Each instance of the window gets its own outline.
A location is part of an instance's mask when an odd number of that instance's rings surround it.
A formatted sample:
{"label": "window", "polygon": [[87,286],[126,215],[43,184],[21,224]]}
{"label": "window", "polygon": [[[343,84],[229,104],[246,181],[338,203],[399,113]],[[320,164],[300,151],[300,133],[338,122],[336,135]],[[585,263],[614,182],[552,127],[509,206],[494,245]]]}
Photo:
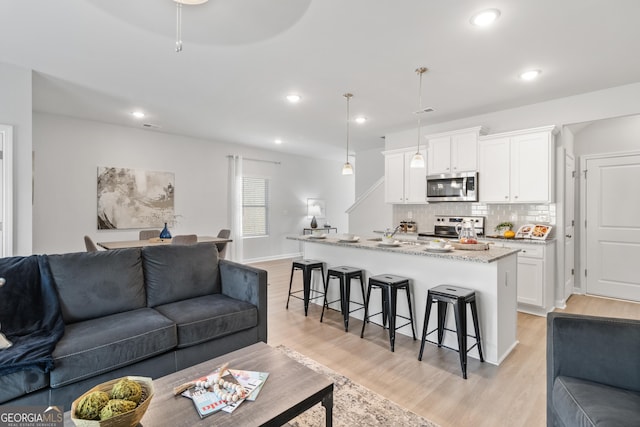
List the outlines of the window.
{"label": "window", "polygon": [[268,179],[263,178],[243,176],[243,210],[242,214],[243,220],[243,237],[262,236],[268,235],[268,219],[269,191]]}

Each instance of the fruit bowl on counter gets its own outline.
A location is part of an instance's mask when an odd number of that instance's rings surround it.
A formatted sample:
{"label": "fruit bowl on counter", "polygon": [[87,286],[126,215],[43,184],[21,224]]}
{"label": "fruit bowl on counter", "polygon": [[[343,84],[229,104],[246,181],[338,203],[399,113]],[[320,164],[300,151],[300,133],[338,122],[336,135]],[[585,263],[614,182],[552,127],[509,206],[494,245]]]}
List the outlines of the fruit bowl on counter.
{"label": "fruit bowl on counter", "polygon": [[463,239],[449,241],[449,243],[454,249],[463,250],[489,250],[489,243],[485,242],[480,242],[476,239],[470,238],[461,238]]}

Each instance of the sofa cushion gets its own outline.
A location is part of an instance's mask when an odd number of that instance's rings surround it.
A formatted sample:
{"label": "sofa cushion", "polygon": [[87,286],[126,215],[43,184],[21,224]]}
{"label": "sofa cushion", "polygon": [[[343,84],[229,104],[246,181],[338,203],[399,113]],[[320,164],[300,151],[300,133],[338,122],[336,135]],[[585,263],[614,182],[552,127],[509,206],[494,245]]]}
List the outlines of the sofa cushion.
{"label": "sofa cushion", "polygon": [[0,404],[7,401],[44,388],[48,388],[49,384],[49,373],[44,373],[38,369],[26,369],[20,371],[2,375],[0,377]]}
{"label": "sofa cushion", "polygon": [[64,337],[60,340],[53,354],[55,367],[51,372],[51,387],[55,388],[131,364],[175,348],[177,339],[175,323],[149,307],[75,323],[67,326]]}
{"label": "sofa cushion", "polygon": [[201,243],[194,245],[172,245],[150,246],[143,248],[142,255],[145,281],[147,288],[147,306],[152,307],[187,299],[220,292],[220,281],[219,277],[217,247],[212,243]]}
{"label": "sofa cushion", "polygon": [[553,408],[559,419],[565,426],[627,426],[630,420],[640,420],[640,393],[626,390],[571,377],[560,376],[555,379],[553,386]]}
{"label": "sofa cushion", "polygon": [[178,339],[178,347],[183,348],[257,326],[258,320],[257,309],[254,305],[219,294],[213,294],[154,307],[162,314],[177,323]]}
{"label": "sofa cushion", "polygon": [[146,307],[146,298],[141,260],[140,249],[123,249],[108,251],[73,253],[58,255],[48,255],[48,260],[58,291],[65,323],[71,323],[110,315],[140,308]]}

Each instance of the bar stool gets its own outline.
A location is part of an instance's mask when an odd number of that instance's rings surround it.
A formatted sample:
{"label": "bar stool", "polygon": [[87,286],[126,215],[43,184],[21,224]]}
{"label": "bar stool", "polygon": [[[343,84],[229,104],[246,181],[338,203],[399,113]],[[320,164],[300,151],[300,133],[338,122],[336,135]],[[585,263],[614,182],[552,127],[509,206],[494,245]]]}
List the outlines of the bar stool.
{"label": "bar stool", "polygon": [[[361,338],[363,338],[366,323],[370,322],[371,317],[382,314],[383,322],[381,326],[386,329],[387,318],[389,322],[389,335],[391,352],[394,352],[395,336],[395,331],[410,324],[412,329],[413,339],[416,340],[409,285],[409,279],[404,277],[388,274],[383,274],[370,277],[365,305],[365,312],[361,334]],[[380,288],[382,292],[382,311],[374,314],[369,314],[369,306],[372,288]],[[409,317],[398,315],[396,310],[397,294],[397,290],[405,290],[406,292],[409,311]],[[396,316],[410,321],[402,325],[396,327]]]}
{"label": "bar stool", "polygon": [[[304,306],[305,316],[307,316],[308,311],[309,301],[312,300],[323,297],[325,293],[311,288],[311,284],[312,272],[315,270],[320,270],[322,277],[323,290],[326,289],[326,283],[324,273],[324,264],[322,261],[302,259],[292,263],[292,267],[289,288],[289,292],[287,300],[286,309],[288,309],[290,296],[304,301]],[[303,290],[292,291],[292,281],[295,270],[302,270],[303,274]],[[295,294],[303,292],[303,297],[296,296]],[[318,295],[311,297],[311,291]]]}
{"label": "bar stool", "polygon": [[[350,300],[351,279],[359,279],[363,301],[365,300],[365,293],[363,280],[364,274],[364,270],[353,267],[345,266],[340,266],[328,269],[327,279],[323,307],[320,322],[322,322],[325,308],[329,308],[329,304],[340,301],[340,308],[344,321],[345,332],[348,332],[349,318],[350,313],[363,309],[365,304]],[[328,286],[332,278],[336,278],[340,280],[340,298],[327,303]],[[361,306],[353,310],[350,310],[350,302]]]}
{"label": "bar stool", "polygon": [[[476,301],[475,291],[465,288],[448,285],[440,285],[428,290],[421,346],[418,358],[421,362],[425,343],[428,342],[459,352],[460,363],[464,379],[467,379],[467,352],[477,346],[481,363],[484,362],[480,334]],[[438,306],[438,327],[427,333],[428,324],[431,308],[433,302],[437,302]],[[445,346],[442,344],[445,330],[457,333],[458,349]],[[453,305],[456,325],[456,331],[446,328],[446,316],[449,303]],[[467,335],[467,313],[466,308],[467,304],[470,306],[471,310],[475,336]],[[427,336],[436,331],[438,332],[438,341],[436,342],[427,340]],[[467,349],[467,336],[475,339],[476,343]]]}

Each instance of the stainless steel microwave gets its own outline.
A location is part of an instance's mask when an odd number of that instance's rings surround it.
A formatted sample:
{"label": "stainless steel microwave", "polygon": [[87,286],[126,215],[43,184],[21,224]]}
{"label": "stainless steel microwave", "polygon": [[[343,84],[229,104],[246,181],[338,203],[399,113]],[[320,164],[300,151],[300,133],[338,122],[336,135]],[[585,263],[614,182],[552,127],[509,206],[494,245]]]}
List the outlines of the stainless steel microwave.
{"label": "stainless steel microwave", "polygon": [[478,172],[464,172],[462,173],[428,175],[426,178],[426,198],[427,202],[438,202],[465,201],[478,202]]}

